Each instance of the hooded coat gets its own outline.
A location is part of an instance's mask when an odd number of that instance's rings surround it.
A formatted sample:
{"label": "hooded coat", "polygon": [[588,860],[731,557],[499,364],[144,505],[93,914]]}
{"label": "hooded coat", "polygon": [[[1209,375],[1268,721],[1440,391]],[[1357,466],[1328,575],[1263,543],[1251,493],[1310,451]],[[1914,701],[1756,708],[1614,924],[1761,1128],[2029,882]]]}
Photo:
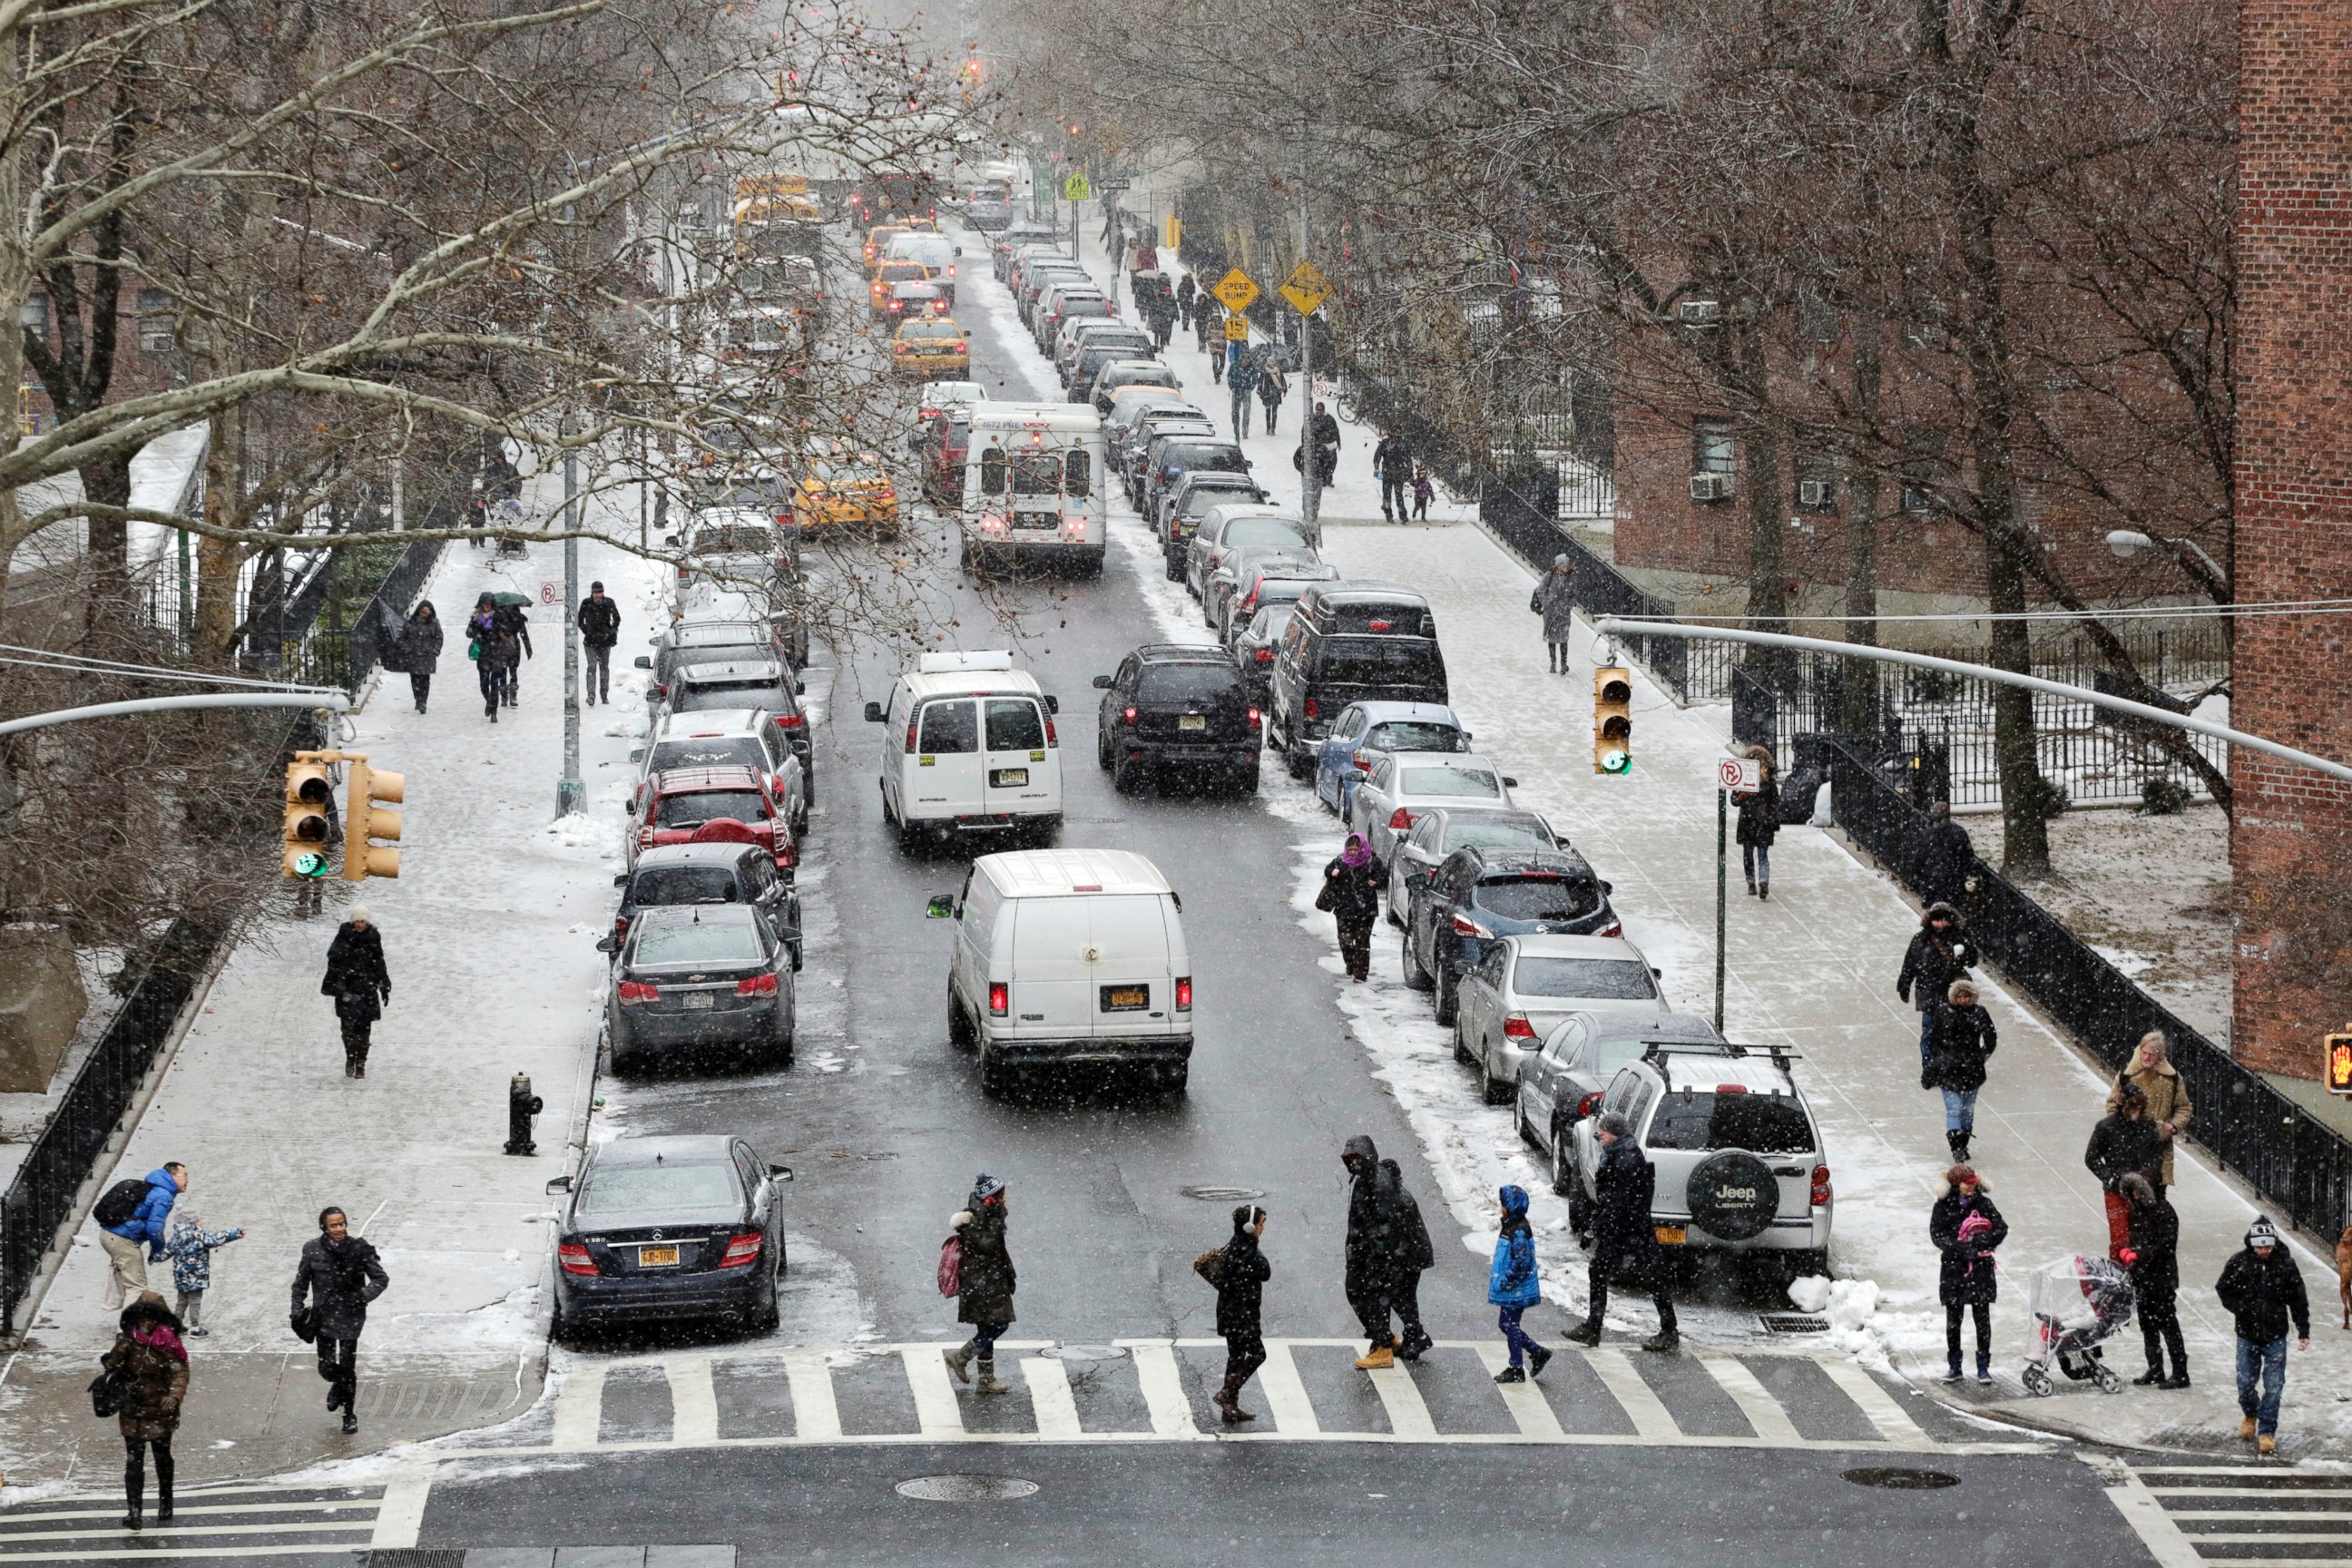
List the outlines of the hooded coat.
{"label": "hooded coat", "polygon": [[[1979,954],[1963,933],[1958,911],[1947,903],[1931,904],[1923,914],[1920,929],[1910,941],[1896,983],[1897,997],[1910,1000],[1916,1011],[1925,1012],[1947,998],[1949,985],[1976,963]],[[1951,922],[1948,929],[1939,935],[1929,923],[1940,913]]]}
{"label": "hooded coat", "polygon": [[1768,847],[1775,841],[1780,825],[1780,792],[1776,771],[1768,764],[1762,773],[1759,789],[1739,796],[1737,803],[1736,841],[1739,846]]}
{"label": "hooded coat", "polygon": [[2132,1284],[2142,1302],[2170,1303],[2177,1296],[2179,1286],[2178,1255],[2179,1216],[2161,1191],[2156,1191],[2149,1202],[2133,1202],[2128,1214],[2128,1244],[2136,1258],[2128,1267]]}
{"label": "hooded coat", "polygon": [[1215,1329],[1220,1335],[1262,1334],[1262,1301],[1264,1287],[1272,1270],[1247,1220],[1236,1220],[1234,1236],[1223,1249],[1223,1259],[1217,1289]]}
{"label": "hooded coat", "polygon": [[402,661],[406,672],[429,674],[435,669],[444,648],[445,632],[437,613],[428,600],[419,604],[403,626],[400,646]]}
{"label": "hooded coat", "polygon": [[1386,1289],[1394,1280],[1399,1253],[1398,1235],[1402,1210],[1397,1179],[1381,1161],[1370,1136],[1359,1135],[1349,1138],[1343,1148],[1352,1173],[1345,1247],[1345,1290],[1351,1296]]}
{"label": "hooded coat", "polygon": [[2096,1122],[2086,1146],[2084,1163],[2107,1192],[2116,1192],[2118,1180],[2126,1174],[2137,1173],[2153,1180],[2162,1163],[2162,1142],[2155,1126],[2144,1114],[2137,1120],[2127,1119],[2119,1111]]}
{"label": "hooded coat", "polygon": [[176,1429],[189,1381],[189,1357],[179,1337],[180,1321],[153,1292],[147,1292],[125,1307],[119,1319],[119,1332],[112,1347],[101,1356],[102,1366],[123,1374],[122,1401],[118,1415],[120,1435],[128,1439],[169,1442]]}
{"label": "hooded coat", "polygon": [[1382,1169],[1392,1184],[1397,1209],[1397,1222],[1393,1237],[1396,1261],[1399,1271],[1417,1273],[1434,1266],[1434,1248],[1418,1204],[1404,1184],[1401,1168],[1394,1159],[1381,1160]]}
{"label": "hooded coat", "polygon": [[1997,1049],[1997,1032],[1989,1012],[1979,1003],[1962,1006],[1947,1002],[1934,1009],[1935,1029],[1928,1068],[1936,1088],[1969,1093],[1981,1089],[1987,1079],[1989,1058]]}
{"label": "hooded coat", "polygon": [[[1939,1177],[1936,1184],[1937,1196],[1930,1216],[1930,1240],[1940,1251],[1939,1299],[1947,1307],[1992,1303],[1999,1297],[1994,1252],[2005,1241],[2009,1228],[1980,1182],[1974,1195],[1966,1196]],[[1964,1238],[1959,1232],[1971,1215],[1982,1215],[1990,1229]]]}
{"label": "hooded coat", "polygon": [[308,1307],[312,1312],[315,1333],[319,1339],[358,1340],[364,1329],[368,1305],[388,1288],[390,1280],[372,1243],[360,1237],[348,1235],[338,1243],[322,1234],[312,1237],[302,1248],[291,1289],[291,1314],[299,1317]]}
{"label": "hooded coat", "polygon": [[169,1217],[181,1189],[170,1170],[159,1167],[145,1175],[148,1191],[131,1216],[119,1226],[106,1227],[111,1234],[136,1242],[144,1242],[150,1249],[150,1259],[162,1258],[167,1247]]}
{"label": "hooded coat", "polygon": [[[2161,1139],[2163,1149],[2161,1181],[2167,1186],[2174,1184],[2174,1146],[2179,1133],[2186,1132],[2195,1112],[2186,1080],[2168,1059],[2152,1068],[2140,1068],[2132,1064],[2120,1073],[2107,1098],[2106,1109],[2111,1114],[2119,1108],[2125,1083],[2137,1087],[2145,1098],[2147,1120],[2152,1123],[2171,1123],[2176,1130],[2175,1139]],[[2137,1050],[2132,1062],[2137,1063]]]}
{"label": "hooded coat", "polygon": [[1490,1267],[1488,1302],[1498,1307],[1525,1309],[1536,1305],[1541,1298],[1533,1237],[1528,1216],[1529,1197],[1524,1189],[1513,1184],[1500,1189],[1503,1216]]}
{"label": "hooded coat", "polygon": [[1531,607],[1542,615],[1543,620],[1543,639],[1549,644],[1568,644],[1573,639],[1573,595],[1574,575],[1570,570],[1555,568],[1544,572],[1534,593]]}
{"label": "hooded coat", "polygon": [[1340,921],[1368,925],[1378,916],[1380,889],[1382,880],[1376,862],[1369,860],[1362,867],[1349,867],[1342,857],[1334,857],[1326,866],[1323,876],[1331,898],[1331,910]]}
{"label": "hooded coat", "polygon": [[526,616],[520,605],[495,605],[486,618],[478,607],[467,624],[468,637],[478,647],[478,661],[494,668],[515,668],[531,650]]}
{"label": "hooded coat", "polygon": [[1015,1321],[1014,1298],[1018,1277],[1009,1252],[1006,1236],[1007,1213],[1001,1200],[960,1212],[950,1222],[962,1241],[958,1321],[963,1323],[1008,1325]]}
{"label": "hooded coat", "polygon": [[1664,1261],[1656,1238],[1654,1216],[1655,1175],[1652,1164],[1632,1137],[1619,1137],[1606,1146],[1595,1170],[1593,1215],[1591,1228],[1594,1240],[1593,1267],[1607,1271],[1622,1263],[1631,1264],[1639,1277],[1654,1281]]}
{"label": "hooded coat", "polygon": [[391,986],[383,954],[381,931],[373,923],[362,930],[347,921],[340,927],[330,946],[320,993],[333,999],[338,1017],[353,1021],[371,1021],[382,1016],[381,1002],[388,1000]]}

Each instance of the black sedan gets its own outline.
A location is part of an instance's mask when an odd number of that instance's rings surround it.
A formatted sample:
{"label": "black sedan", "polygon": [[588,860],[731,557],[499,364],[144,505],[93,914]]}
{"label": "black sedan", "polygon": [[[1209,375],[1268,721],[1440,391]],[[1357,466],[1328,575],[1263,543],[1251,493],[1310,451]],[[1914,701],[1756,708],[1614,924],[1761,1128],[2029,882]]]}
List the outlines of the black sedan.
{"label": "black sedan", "polygon": [[788,1167],[767,1164],[740,1139],[719,1135],[623,1137],[591,1148],[578,1175],[552,1180],[546,1190],[567,1198],[559,1218],[552,1332],[556,1336],[597,1324],[706,1318],[771,1331],[779,1321],[778,1281],[788,1267],[780,1189],[793,1175]]}
{"label": "black sedan", "polygon": [[1502,937],[1527,933],[1619,936],[1622,927],[1610,901],[1611,884],[1597,878],[1584,858],[1571,850],[1545,851],[1472,844],[1455,851],[1423,882],[1412,889],[1406,915],[1402,958],[1406,985],[1416,990],[1433,990],[1435,1021],[1450,1026],[1454,1020],[1457,985],[1462,974]]}
{"label": "black sedan", "polygon": [[1141,647],[1123,660],[1116,674],[1095,678],[1094,686],[1106,691],[1100,708],[1097,751],[1098,765],[1112,773],[1115,789],[1125,794],[1145,774],[1183,770],[1221,775],[1246,792],[1258,788],[1263,736],[1262,715],[1238,669],[1214,648],[1187,645],[1159,645]]}
{"label": "black sedan", "polygon": [[638,911],[613,968],[606,1014],[613,1071],[625,1075],[640,1068],[647,1052],[681,1056],[708,1046],[743,1047],[781,1068],[793,1064],[795,1009],[792,954],[765,911],[752,905],[722,904],[650,907]]}

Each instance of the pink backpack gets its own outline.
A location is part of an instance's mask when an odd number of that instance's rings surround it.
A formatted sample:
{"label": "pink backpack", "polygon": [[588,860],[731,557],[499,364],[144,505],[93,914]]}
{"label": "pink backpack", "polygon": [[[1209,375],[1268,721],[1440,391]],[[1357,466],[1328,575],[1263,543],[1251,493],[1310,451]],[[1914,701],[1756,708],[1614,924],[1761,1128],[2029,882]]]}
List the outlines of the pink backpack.
{"label": "pink backpack", "polygon": [[952,1299],[960,1295],[962,1247],[960,1236],[951,1236],[942,1243],[938,1265],[937,1280],[939,1290],[943,1297]]}

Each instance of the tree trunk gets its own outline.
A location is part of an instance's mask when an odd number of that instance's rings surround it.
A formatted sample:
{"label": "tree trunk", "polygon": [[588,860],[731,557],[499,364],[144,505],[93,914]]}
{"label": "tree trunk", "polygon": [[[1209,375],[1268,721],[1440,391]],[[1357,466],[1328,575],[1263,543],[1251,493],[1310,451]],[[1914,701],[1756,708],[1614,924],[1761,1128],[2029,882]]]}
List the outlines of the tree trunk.
{"label": "tree trunk", "polygon": [[[1876,584],[1881,472],[1874,459],[1851,464],[1845,529],[1846,567],[1844,639],[1858,646],[1875,647],[1879,641],[1874,617],[1878,612]],[[1852,394],[1855,423],[1866,432],[1876,428],[1881,390],[1883,318],[1875,309],[1855,311],[1853,321]],[[1841,685],[1840,730],[1853,734],[1875,731],[1878,722],[1879,666],[1866,659],[1848,659]]]}
{"label": "tree trunk", "polygon": [[[1737,436],[1742,457],[1743,489],[1749,529],[1747,626],[1756,631],[1786,634],[1790,604],[1786,571],[1780,453],[1778,429],[1772,419],[1763,342],[1752,324],[1743,324],[1736,351]],[[1761,681],[1775,690],[1786,690],[1793,657],[1786,648],[1753,647],[1744,660]]]}
{"label": "tree trunk", "polygon": [[[128,562],[128,524],[120,519],[87,518],[88,535],[85,647],[102,653],[130,647],[139,620]],[[128,453],[81,468],[79,471],[85,500],[99,506],[128,507],[131,498],[130,457]]]}
{"label": "tree trunk", "polygon": [[[192,649],[200,663],[225,665],[231,661],[236,620],[236,590],[245,552],[240,545],[211,537],[201,537],[197,542],[197,606]],[[206,453],[205,507],[206,522],[216,527],[229,526],[236,508],[241,476],[236,454],[233,448],[235,416],[215,414]]]}

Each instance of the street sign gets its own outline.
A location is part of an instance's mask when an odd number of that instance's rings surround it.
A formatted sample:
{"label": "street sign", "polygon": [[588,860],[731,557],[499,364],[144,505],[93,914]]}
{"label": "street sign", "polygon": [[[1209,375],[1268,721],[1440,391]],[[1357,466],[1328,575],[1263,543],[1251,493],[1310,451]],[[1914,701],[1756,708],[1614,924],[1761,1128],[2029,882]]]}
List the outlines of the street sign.
{"label": "street sign", "polygon": [[542,583],[540,592],[541,602],[545,605],[552,605],[558,602],[561,595],[558,584],[551,581]]}
{"label": "street sign", "polygon": [[1311,263],[1302,260],[1281,286],[1280,292],[1302,315],[1312,315],[1332,291],[1332,285]]}
{"label": "street sign", "polygon": [[1083,173],[1073,172],[1065,179],[1062,189],[1063,198],[1072,202],[1082,202],[1090,199],[1091,193],[1089,182]]}
{"label": "street sign", "polygon": [[1753,794],[1761,787],[1761,763],[1753,759],[1726,757],[1718,762],[1718,780],[1722,788],[1737,795]]}
{"label": "street sign", "polygon": [[1055,192],[1050,171],[1043,168],[1033,169],[1033,205],[1041,209],[1051,205],[1055,198]]}
{"label": "street sign", "polygon": [[2352,1097],[2352,1032],[2326,1037],[2324,1075],[2326,1086],[2331,1093]]}
{"label": "street sign", "polygon": [[1123,192],[1130,188],[1130,182],[1124,178],[1111,178],[1102,180],[1097,183],[1094,188],[1098,192],[1108,194]]}
{"label": "street sign", "polygon": [[1223,326],[1225,339],[1230,342],[1246,342],[1250,335],[1250,323],[1244,316],[1234,313],[1225,319]]}
{"label": "street sign", "polygon": [[1242,269],[1235,268],[1227,272],[1213,288],[1212,292],[1231,310],[1236,311],[1245,310],[1260,297],[1261,289]]}

